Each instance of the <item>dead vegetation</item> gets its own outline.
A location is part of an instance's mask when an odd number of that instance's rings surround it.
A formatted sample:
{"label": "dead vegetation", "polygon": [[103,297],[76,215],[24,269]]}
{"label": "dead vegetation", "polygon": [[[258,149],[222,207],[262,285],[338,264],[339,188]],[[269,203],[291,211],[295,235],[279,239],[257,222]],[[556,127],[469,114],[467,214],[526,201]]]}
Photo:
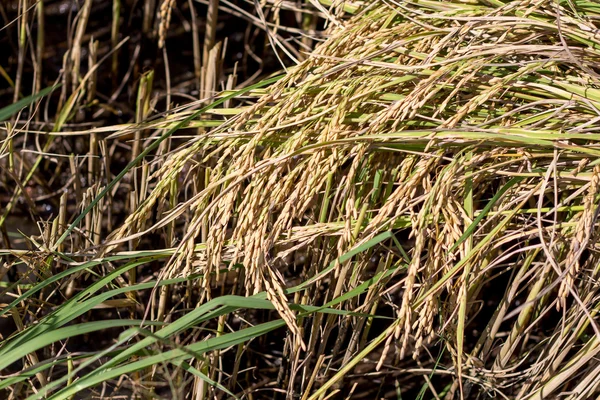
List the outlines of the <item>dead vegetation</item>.
{"label": "dead vegetation", "polygon": [[[2,129],[3,265],[11,280],[4,285],[5,304],[0,313],[6,322],[0,349],[1,387],[8,398],[57,399],[128,396],[136,398],[416,398],[592,399],[600,396],[599,256],[597,247],[600,173],[597,125],[600,120],[600,6],[588,1],[401,1],[351,2],[321,1],[185,2],[113,3],[111,25],[93,19],[96,1],[81,1],[71,15],[68,45],[53,94],[41,89],[52,84],[44,75],[43,4],[20,0],[14,10],[2,8],[19,16],[2,41],[19,55],[0,71],[12,88],[4,93],[14,105]],[[24,235],[13,221],[25,209],[40,232]],[[218,35],[244,33],[239,60]],[[175,80],[175,70],[187,71],[189,78]],[[92,25],[107,32],[88,37]],[[181,54],[181,38],[187,39],[188,54]],[[131,24],[123,24],[125,8],[131,13]],[[231,27],[231,21],[246,21],[244,27]]]}

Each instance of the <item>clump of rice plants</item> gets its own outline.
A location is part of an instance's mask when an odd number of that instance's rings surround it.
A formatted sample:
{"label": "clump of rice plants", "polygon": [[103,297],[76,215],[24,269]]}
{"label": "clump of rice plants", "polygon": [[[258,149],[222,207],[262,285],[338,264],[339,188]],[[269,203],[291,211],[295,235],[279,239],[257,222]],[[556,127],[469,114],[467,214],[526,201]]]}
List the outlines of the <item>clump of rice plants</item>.
{"label": "clump of rice plants", "polygon": [[[283,74],[237,91],[224,92],[198,111],[179,110],[152,127],[160,132],[63,232],[35,253],[40,263],[61,262],[69,267],[16,297],[3,314],[36,300],[35,294],[47,287],[60,291],[69,278],[85,276],[84,288],[47,315],[5,340],[0,348],[0,369],[12,366],[24,357],[38,357],[36,351],[76,335],[103,329],[97,321],[71,323],[109,299],[120,300],[136,319],[118,318],[110,323],[121,330],[115,341],[93,352],[55,355],[35,362],[0,381],[2,389],[36,381],[34,398],[63,399],[128,377],[143,396],[153,397],[161,387],[195,398],[425,398],[588,399],[600,396],[600,284],[600,261],[597,247],[600,194],[600,135],[600,6],[588,1],[388,1],[363,4],[330,2],[354,16],[346,21],[329,14],[330,34],[306,59]],[[195,135],[166,153],[147,176],[146,191],[126,220],[86,249],[95,256],[80,262],[57,247],[73,235],[112,187],[141,161],[150,165],[152,151],[184,128]],[[168,239],[165,248],[123,250],[153,235]],[[253,101],[241,109],[230,104],[251,94]],[[217,114],[225,120],[211,126],[207,116]],[[98,275],[98,265],[111,265]]]}

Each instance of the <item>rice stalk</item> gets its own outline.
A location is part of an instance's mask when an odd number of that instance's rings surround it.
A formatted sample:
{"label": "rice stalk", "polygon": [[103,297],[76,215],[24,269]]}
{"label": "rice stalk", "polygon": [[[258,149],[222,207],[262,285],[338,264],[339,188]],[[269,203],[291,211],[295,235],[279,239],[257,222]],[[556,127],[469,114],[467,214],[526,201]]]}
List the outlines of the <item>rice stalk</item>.
{"label": "rice stalk", "polygon": [[[378,369],[413,358],[424,361],[428,357],[422,350],[441,342],[452,356],[453,384],[444,395],[451,399],[456,391],[467,397],[478,391],[510,396],[563,390],[571,379],[587,379],[589,355],[594,354],[597,319],[593,283],[597,278],[594,244],[597,162],[584,161],[597,154],[593,122],[598,115],[598,73],[594,66],[600,56],[594,14],[586,4],[575,14],[567,5],[548,2],[502,4],[420,1],[413,3],[382,2],[357,14],[256,102],[225,125],[194,140],[171,159],[179,165],[194,159],[217,163],[210,176],[212,184],[178,209],[190,211],[193,216],[168,269],[169,277],[204,272],[203,290],[210,299],[218,281],[214,272],[223,267],[224,248],[233,246],[233,263],[245,265],[244,286],[246,296],[265,290],[287,325],[290,339],[286,353],[291,360],[299,356],[307,365],[327,355],[336,361],[340,348],[323,346],[303,356],[318,336],[325,344],[334,325],[338,331],[338,345],[355,335],[348,326],[365,328],[364,320],[342,320],[329,316],[316,325],[300,319],[286,304],[286,280],[279,265],[286,252],[277,252],[284,235],[316,220],[341,226],[335,233],[320,230],[290,245],[297,251],[306,248],[313,263],[304,267],[318,272],[330,253],[335,256],[392,228],[400,246],[409,256],[409,267],[370,295],[392,293],[395,322],[369,345],[360,340],[343,356],[345,367],[316,393],[336,384],[380,344],[387,343],[376,362]],[[305,301],[317,303],[350,291],[373,272],[365,256],[339,263],[319,280],[328,288],[321,293],[310,291]],[[547,329],[543,319],[557,313],[564,315],[549,341],[558,340],[573,328],[565,321],[578,321],[587,327],[589,341],[584,356],[562,356],[553,363],[546,362],[558,356],[557,345],[534,346],[530,339],[534,332]],[[487,333],[480,343],[466,329],[480,311],[490,285],[502,276],[514,283],[492,303],[499,307],[477,331]],[[206,260],[199,271],[194,266],[196,238],[207,223]],[[500,325],[513,331],[502,344],[498,361],[494,361]],[[373,172],[381,170],[390,190],[385,195]],[[564,380],[552,380],[550,372],[565,368]],[[164,176],[177,169],[169,162],[157,174]],[[582,207],[580,211],[566,214],[559,210],[565,206]],[[525,218],[523,211],[535,204],[538,211]],[[518,299],[531,288],[523,309]],[[580,374],[574,377],[570,364],[578,366]],[[358,303],[339,305],[355,311]],[[485,376],[484,382],[470,379],[474,375]],[[330,376],[330,367],[322,365],[323,374]],[[283,375],[299,377],[292,369]],[[523,375],[507,373],[517,368]]]}
{"label": "rice stalk", "polygon": [[[30,249],[4,249],[0,255],[35,272],[35,277],[1,286],[12,298],[0,309],[0,316],[13,316],[20,329],[0,344],[0,366],[11,370],[0,382],[15,397],[65,399],[103,385],[154,398],[162,387],[196,396],[273,397],[320,399],[341,396],[433,398],[594,398],[600,394],[598,352],[600,348],[597,229],[600,173],[597,124],[600,119],[598,5],[582,0],[557,1],[349,1],[253,2],[255,15],[229,1],[212,3],[201,65],[198,42],[193,47],[194,82],[200,83],[200,100],[174,107],[170,78],[165,78],[166,113],[153,115],[153,70],[138,76],[138,102],[131,122],[65,131],[100,91],[95,70],[117,51],[121,2],[113,2],[112,49],[96,62],[97,42],[90,40],[89,73],[80,77],[81,48],[91,2],[84,2],[69,55],[64,60],[63,91],[52,134],[23,117],[2,129],[8,134],[1,154],[15,153],[8,139],[21,130],[47,136],[47,141],[85,138],[87,156],[110,157],[109,140],[128,148],[127,164],[118,171],[68,155],[71,196],[61,195],[59,215],[41,225],[41,236],[26,238]],[[231,11],[244,16],[266,33],[262,40],[302,61],[282,75],[239,89],[233,74],[220,95],[222,50],[215,40],[217,17]],[[327,39],[304,57],[282,36],[294,30],[281,23],[287,12],[307,18],[299,21],[315,30],[317,16],[330,26]],[[102,333],[107,326],[120,331],[115,341],[87,353],[56,352],[54,346],[84,333]],[[167,42],[178,3],[166,0],[160,4],[157,38],[168,76]],[[129,199],[123,223],[111,221],[112,203],[123,187]],[[156,3],[146,0],[141,14],[144,35],[151,39]],[[128,316],[100,323],[83,319],[107,307]],[[15,179],[27,202],[34,203],[23,187],[50,153],[46,146],[27,177]],[[6,119],[47,93],[43,91],[0,112]],[[77,215],[70,218],[68,198],[77,198]],[[119,66],[112,56],[111,72]]]}

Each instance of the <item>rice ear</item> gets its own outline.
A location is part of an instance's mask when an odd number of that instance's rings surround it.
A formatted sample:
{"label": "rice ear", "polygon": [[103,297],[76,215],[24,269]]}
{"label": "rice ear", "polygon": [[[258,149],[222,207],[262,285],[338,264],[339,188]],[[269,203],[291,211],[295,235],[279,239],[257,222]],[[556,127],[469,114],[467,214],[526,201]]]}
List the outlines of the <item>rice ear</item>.
{"label": "rice ear", "polygon": [[[323,393],[369,356],[379,370],[410,357],[419,360],[438,344],[447,350],[447,369],[455,371],[448,398],[474,384],[481,391],[525,398],[527,393],[557,393],[586,380],[599,363],[579,363],[596,350],[597,340],[598,259],[595,248],[598,187],[597,143],[600,139],[594,126],[600,107],[599,73],[600,45],[592,9],[573,14],[566,3],[423,1],[414,3],[378,2],[331,32],[329,38],[234,120],[196,140],[192,146],[178,152],[156,174],[174,180],[184,164],[198,158],[214,162],[203,191],[178,208],[192,216],[178,253],[166,270],[171,277],[205,272],[202,288],[209,299],[221,279],[214,273],[233,262],[244,265],[243,294],[248,296],[264,290],[289,328],[286,354],[296,356],[305,349],[306,364],[323,357],[342,357],[345,367],[324,383],[312,398]],[[302,301],[320,305],[351,291],[372,277],[377,268],[397,268],[386,280],[373,283],[366,305],[347,298],[335,306],[355,312],[376,312],[385,295],[395,321],[377,343],[385,345],[377,355],[360,352],[376,350],[354,333],[349,348],[324,346],[334,330],[348,335],[351,326],[369,333],[370,319],[331,316],[309,323],[290,308],[286,280],[278,266],[277,248],[309,249],[312,264],[303,268],[318,275],[323,291],[308,289]],[[338,259],[385,231],[395,232],[394,241],[385,244],[390,258],[383,265],[373,248],[342,262]],[[165,186],[159,182],[148,202],[165,194]],[[130,221],[116,237],[137,229]],[[562,323],[547,327],[547,316],[559,318]],[[560,375],[560,383],[553,380],[551,371],[571,371]],[[544,345],[532,343],[543,331]],[[141,205],[133,220],[148,212]],[[561,352],[561,346],[568,346],[573,352]]]}

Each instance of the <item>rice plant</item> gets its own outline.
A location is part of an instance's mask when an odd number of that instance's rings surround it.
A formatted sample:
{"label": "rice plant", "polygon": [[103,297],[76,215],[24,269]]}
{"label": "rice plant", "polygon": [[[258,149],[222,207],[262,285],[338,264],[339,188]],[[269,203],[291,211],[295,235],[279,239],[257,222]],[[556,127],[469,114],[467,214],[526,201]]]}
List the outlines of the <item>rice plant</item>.
{"label": "rice plant", "polygon": [[[75,178],[59,197],[59,215],[40,221],[40,235],[23,235],[29,249],[3,249],[9,270],[22,270],[3,292],[9,298],[0,315],[13,320],[15,327],[0,344],[0,387],[10,398],[53,399],[129,396],[135,398],[296,398],[313,400],[335,398],[588,399],[600,397],[599,259],[597,246],[600,173],[597,126],[600,120],[600,6],[588,1],[435,0],[354,2],[324,1],[293,4],[275,1],[253,2],[253,23],[265,30],[264,42],[282,62],[282,72],[238,85],[233,73],[217,94],[220,49],[211,30],[194,52],[194,74],[201,99],[157,112],[153,72],[139,73],[132,122],[70,130],[93,86],[76,71],[76,60],[70,66],[77,79],[61,84],[61,108],[52,125],[35,132],[17,119],[4,126],[3,159],[13,172],[16,155],[12,141],[27,130],[49,139],[34,166],[51,158],[52,139],[76,135],[85,137],[83,155],[105,155],[110,141],[129,143],[128,161],[112,172],[106,158],[79,163],[73,154],[67,163]],[[166,53],[175,2],[166,1],[160,6],[155,39]],[[288,6],[307,35],[287,42],[280,32],[298,32],[280,23]],[[0,112],[6,119],[50,92],[40,92]],[[208,16],[221,10],[245,15],[235,2],[208,2]],[[326,28],[323,39],[307,36],[319,26]],[[127,211],[120,220],[114,206],[124,202]],[[16,181],[35,179],[35,167]],[[29,196],[23,184],[12,199]],[[70,210],[68,195],[78,200]],[[121,43],[112,35],[113,49]]]}

